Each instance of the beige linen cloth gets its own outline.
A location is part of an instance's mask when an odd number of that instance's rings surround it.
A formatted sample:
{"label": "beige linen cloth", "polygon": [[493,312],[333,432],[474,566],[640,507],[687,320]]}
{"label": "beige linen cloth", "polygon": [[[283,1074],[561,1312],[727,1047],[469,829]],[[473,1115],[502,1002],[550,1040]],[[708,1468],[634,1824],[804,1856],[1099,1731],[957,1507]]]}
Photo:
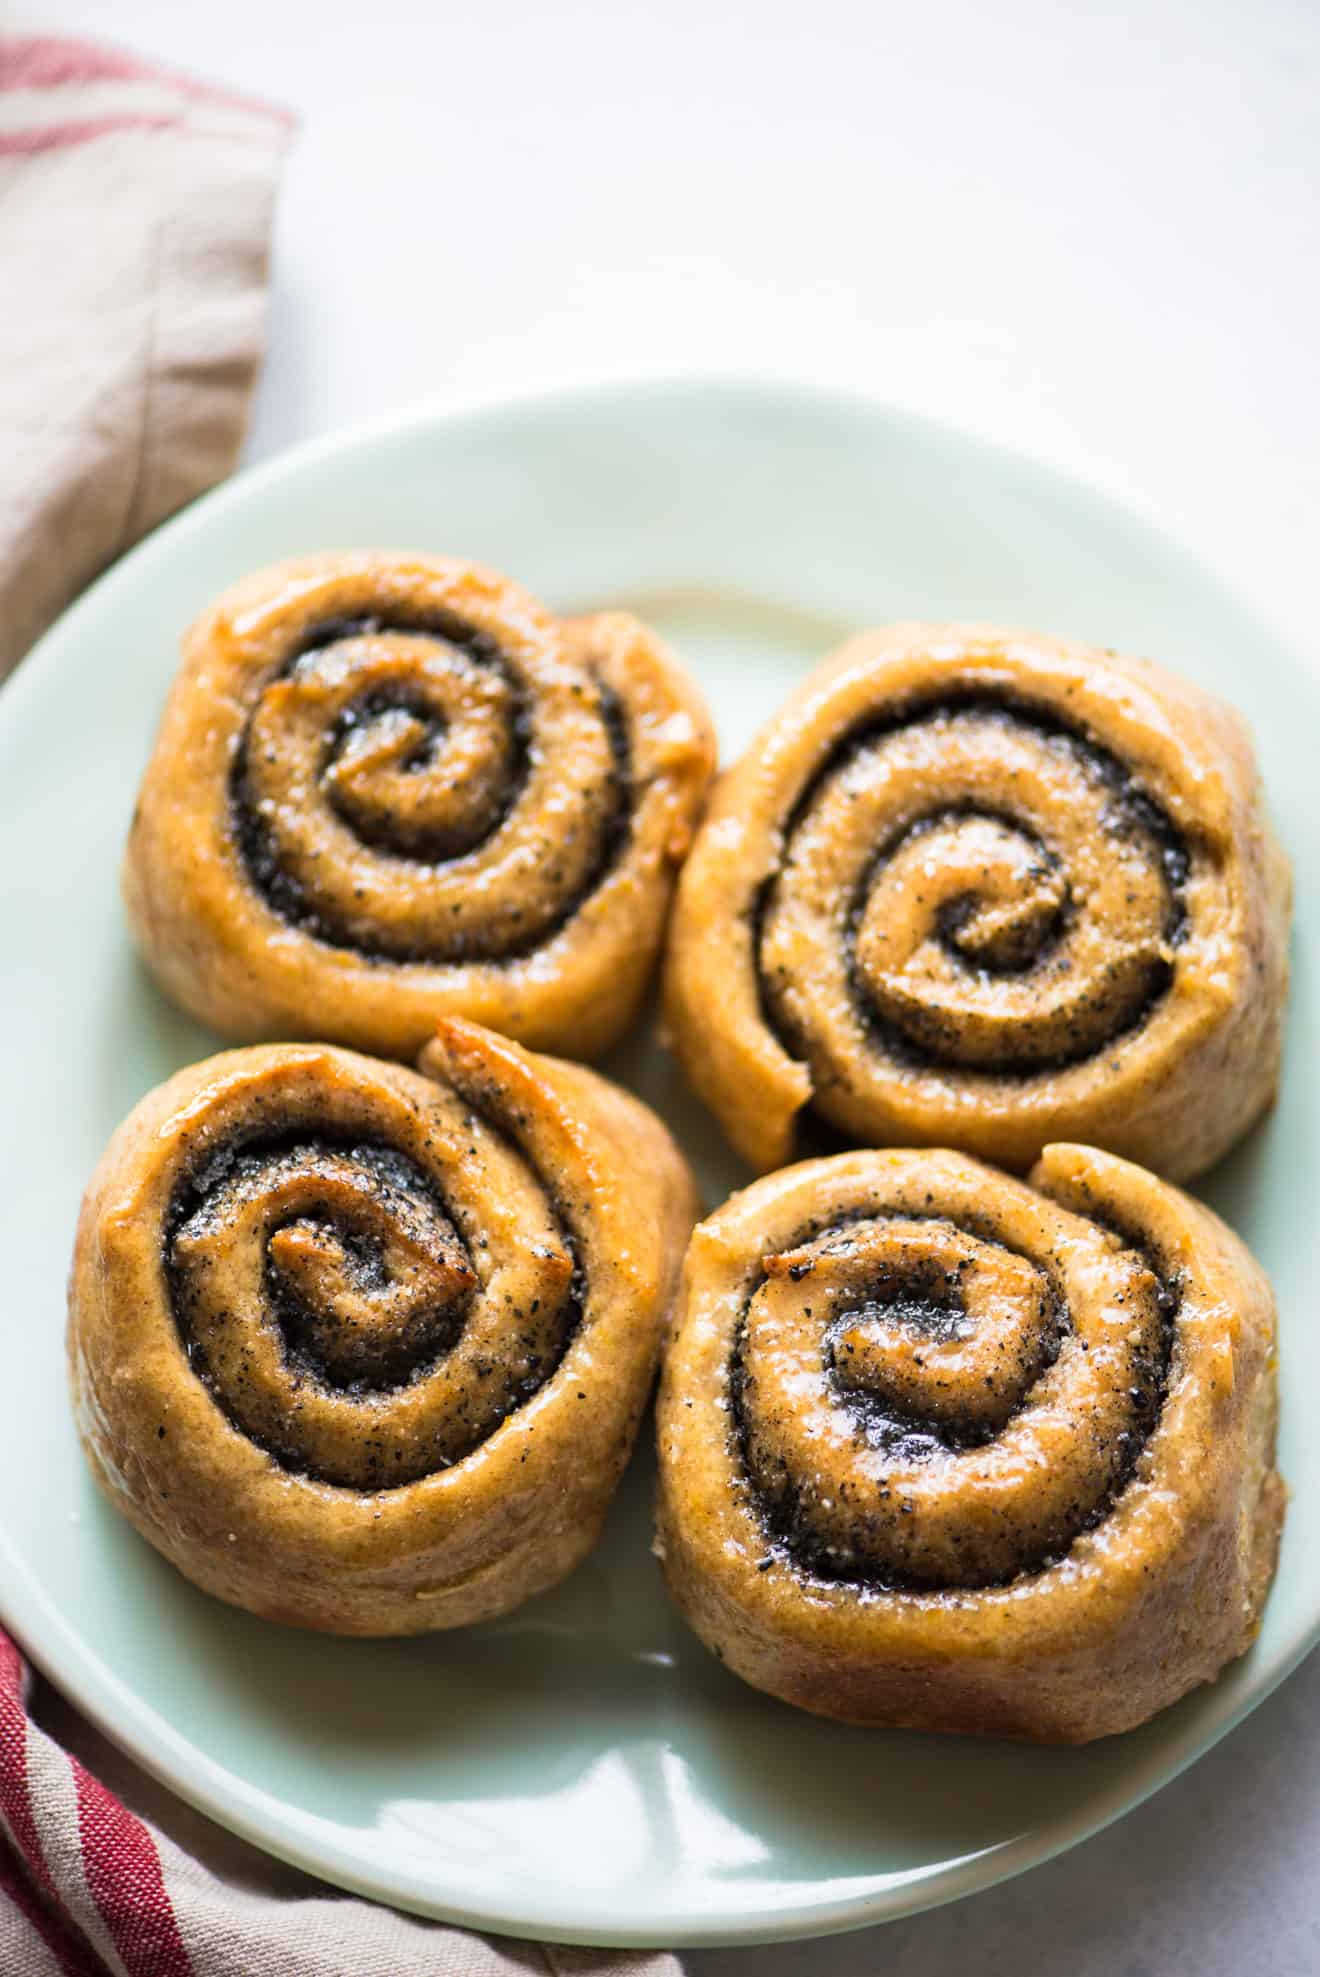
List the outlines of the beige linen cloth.
{"label": "beige linen cloth", "polygon": [[[157,69],[113,48],[46,36],[0,38],[0,672],[9,671],[59,610],[120,552],[235,464],[262,350],[271,208],[290,121],[279,112]],[[179,1803],[107,1743],[31,1673],[0,1631],[0,1972],[6,1977],[115,1972],[115,1977],[507,1977],[539,1972],[680,1977],[670,1956],[595,1952],[485,1938],[403,1916],[340,1894],[262,1855]]]}

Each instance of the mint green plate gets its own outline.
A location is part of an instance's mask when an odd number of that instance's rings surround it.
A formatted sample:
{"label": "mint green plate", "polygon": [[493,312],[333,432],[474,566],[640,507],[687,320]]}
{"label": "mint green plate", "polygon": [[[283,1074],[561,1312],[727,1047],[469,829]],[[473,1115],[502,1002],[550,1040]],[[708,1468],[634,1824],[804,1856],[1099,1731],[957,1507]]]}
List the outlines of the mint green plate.
{"label": "mint green plate", "polygon": [[[3,1211],[10,1357],[0,1400],[0,1610],[38,1663],[102,1728],[188,1800],[280,1856],[390,1903],[492,1929],[611,1944],[751,1941],[857,1927],[972,1892],[1067,1847],[1139,1802],[1229,1730],[1295,1665],[1320,1632],[1320,1440],[1307,1424],[1320,1373],[1312,1249],[1320,1070],[1306,941],[1320,921],[1319,684],[1263,625],[1181,550],[1088,491],[1030,463],[878,406],[768,385],[683,383],[598,390],[446,417],[426,415],[308,447],[231,482],[130,554],[52,631],[0,697],[0,808],[6,835]],[[626,603],[655,621],[699,672],[731,755],[809,662],[855,626],[904,616],[1011,620],[1157,656],[1238,701],[1255,721],[1276,813],[1298,866],[1300,935],[1283,1102],[1206,1189],[1271,1270],[1280,1295],[1285,1399],[1281,1463],[1294,1489],[1279,1574],[1258,1646],[1222,1679],[1131,1736],[1073,1752],[847,1729],[800,1715],[741,1686],[705,1653],[669,1608],[649,1548],[650,1457],[639,1453],[599,1550],[567,1583],[498,1624],[399,1644],[316,1639],[263,1624],[195,1593],[99,1501],[84,1472],[64,1399],[63,1290],[78,1196],[107,1135],[146,1088],[216,1044],[159,998],[135,963],[116,898],[119,849],[182,627],[216,590],[254,565],[304,550],[366,544],[442,549],[491,561],[562,607]],[[615,1065],[668,1113],[700,1165],[712,1203],[742,1178],[651,1043],[640,1041]]]}

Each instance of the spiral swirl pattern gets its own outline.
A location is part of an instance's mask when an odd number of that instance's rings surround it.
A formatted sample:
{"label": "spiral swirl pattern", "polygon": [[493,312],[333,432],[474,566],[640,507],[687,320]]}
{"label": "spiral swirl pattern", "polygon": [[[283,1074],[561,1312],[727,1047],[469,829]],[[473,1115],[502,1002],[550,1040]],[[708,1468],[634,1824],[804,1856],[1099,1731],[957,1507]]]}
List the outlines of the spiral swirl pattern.
{"label": "spiral swirl pattern", "polygon": [[317,559],[252,578],[194,627],[139,802],[124,875],[130,914],[146,957],[185,1006],[232,1034],[310,1032],[392,1054],[415,1055],[440,1014],[467,1014],[527,1040],[587,1055],[613,1040],[633,1014],[656,956],[675,866],[684,855],[713,761],[709,723],[697,693],[649,632],[622,612],[559,622],[502,577],[445,559],[354,555]]}
{"label": "spiral swirl pattern", "polygon": [[[944,1218],[867,1218],[832,1228],[766,1260],[751,1297],[732,1375],[747,1472],[770,1530],[798,1565],[823,1576],[886,1586],[959,1587],[1002,1583],[1049,1565],[1101,1518],[1131,1474],[1158,1413],[1167,1371],[1173,1291],[1142,1256],[1093,1232],[1084,1259],[1056,1260],[1069,1231],[1035,1207],[1025,1219],[961,1202]],[[1017,1219],[1016,1243],[983,1232]]]}
{"label": "spiral swirl pattern", "polygon": [[[298,1139],[272,1145],[245,1143],[212,1156],[204,1180],[186,1185],[166,1252],[177,1322],[191,1363],[235,1425],[286,1468],[332,1484],[367,1489],[404,1485],[462,1460],[554,1374],[579,1318],[571,1240],[543,1197],[521,1174],[504,1174],[503,1186],[519,1186],[523,1217],[517,1249],[493,1258],[467,1213],[465,1241],[434,1184],[412,1160],[387,1146]],[[486,1252],[480,1272],[469,1243]]]}
{"label": "spiral swirl pattern", "polygon": [[1091,1149],[1054,1146],[1026,1184],[953,1152],[862,1152],[801,1164],[748,1188],[696,1232],[660,1402],[661,1542],[672,1587],[699,1631],[747,1678],[808,1707],[854,1718],[1074,1737],[1133,1722],[1215,1670],[1250,1639],[1272,1568],[1283,1494],[1271,1466],[1274,1426],[1273,1309],[1267,1285],[1241,1245],[1205,1210],[1142,1170]]}
{"label": "spiral swirl pattern", "polygon": [[116,1136],[85,1201],[71,1286],[70,1348],[79,1424],[97,1476],[145,1535],[206,1589],[283,1620],[348,1632],[411,1632],[499,1613],[563,1574],[592,1542],[637,1428],[694,1204],[691,1179],[669,1136],[645,1107],[583,1068],[540,1059],[474,1025],[448,1018],[426,1054],[426,1075],[327,1046],[283,1045],[233,1052],[192,1067],[149,1096]]}
{"label": "spiral swirl pattern", "polygon": [[628,732],[611,691],[591,668],[563,663],[544,640],[504,640],[452,616],[393,614],[313,624],[299,636],[296,656],[259,692],[236,756],[233,790],[236,829],[251,876],[278,913],[330,943],[404,961],[500,960],[541,946],[595,888],[622,843],[630,801]]}
{"label": "spiral swirl pattern", "polygon": [[792,821],[762,917],[758,962],[770,1008],[800,1054],[834,1061],[846,1055],[853,1039],[830,1028],[831,1014],[845,1009],[852,1031],[865,1024],[872,1052],[936,1065],[1017,1074],[1057,1069],[1094,1055],[1137,1024],[1167,987],[1185,920],[1186,847],[1166,814],[1135,789],[1115,759],[1020,708],[977,704],[916,710],[894,730],[856,742],[816,782]]}
{"label": "spiral swirl pattern", "polygon": [[[1096,1139],[1180,1173],[1207,1161],[1257,1112],[1276,1075],[1287,912],[1287,872],[1261,817],[1251,758],[1233,717],[1169,676],[1079,648],[999,634],[906,628],[856,643],[809,681],[725,780],[681,883],[668,979],[670,1025],[688,1070],[743,1152],[761,1167],[790,1158],[796,1116],[808,1108],[857,1140],[957,1144],[1024,1167],[1053,1135]],[[706,989],[723,951],[730,991],[713,1010]]]}

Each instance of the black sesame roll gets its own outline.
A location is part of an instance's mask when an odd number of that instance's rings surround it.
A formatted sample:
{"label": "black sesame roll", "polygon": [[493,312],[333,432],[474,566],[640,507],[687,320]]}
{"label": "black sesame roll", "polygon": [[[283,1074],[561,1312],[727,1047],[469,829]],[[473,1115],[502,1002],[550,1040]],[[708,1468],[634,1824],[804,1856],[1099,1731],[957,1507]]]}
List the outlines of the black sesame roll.
{"label": "black sesame roll", "polygon": [[138,803],[124,873],[130,917],[147,962],[186,1007],[229,1035],[313,1034],[398,1056],[415,1055],[441,1014],[468,1015],[532,1043],[588,1056],[614,1040],[632,1017],[656,958],[674,870],[684,854],[713,763],[709,724],[698,694],[652,634],[624,612],[561,621],[505,579],[471,565],[439,558],[348,554],[279,567],[239,585],[193,627]]}
{"label": "black sesame roll", "polygon": [[[1249,743],[1236,715],[1159,669],[1037,637],[965,628],[902,627],[856,640],[806,682],[723,781],[679,888],[667,980],[669,1022],[682,1060],[741,1151],[762,1168],[782,1162],[818,1122],[863,1143],[954,1143],[1017,1168],[1028,1165],[1048,1137],[1078,1137],[1113,1146],[1178,1175],[1208,1163],[1248,1125],[1274,1088],[1286,976],[1287,868],[1264,819]],[[719,974],[726,991],[712,1003],[707,984]]]}
{"label": "black sesame roll", "polygon": [[1212,1214],[1145,1170],[1089,1147],[1052,1145],[1027,1183],[951,1151],[859,1151],[785,1168],[735,1196],[695,1231],[658,1409],[661,1553],[674,1593],[700,1635],[744,1678],[804,1707],[849,1720],[1081,1740],[1135,1724],[1243,1651],[1254,1632],[1274,1565],[1284,1493],[1274,1469],[1274,1306],[1268,1283],[1244,1248]]}
{"label": "black sesame roll", "polygon": [[146,1097],[113,1139],[84,1201],[70,1291],[70,1358],[78,1422],[95,1475],[145,1535],[205,1589],[272,1617],[347,1633],[404,1633],[454,1625],[504,1611],[564,1574],[592,1543],[637,1429],[695,1204],[690,1174],[659,1121],[637,1101],[582,1067],[539,1058],[471,1023],[445,1018],[424,1055],[425,1074],[329,1046],[286,1044],[229,1052],[189,1068]]}

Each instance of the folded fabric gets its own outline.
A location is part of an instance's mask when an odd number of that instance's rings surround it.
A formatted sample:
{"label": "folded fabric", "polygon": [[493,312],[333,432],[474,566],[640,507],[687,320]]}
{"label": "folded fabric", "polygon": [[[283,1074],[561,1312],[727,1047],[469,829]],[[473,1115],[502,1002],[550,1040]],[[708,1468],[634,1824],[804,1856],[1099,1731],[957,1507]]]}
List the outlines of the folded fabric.
{"label": "folded fabric", "polygon": [[159,71],[116,49],[50,37],[0,38],[0,264],[6,305],[0,323],[0,486],[0,675],[7,671],[68,601],[131,542],[232,468],[240,446],[263,341],[270,221],[280,161],[292,124],[283,112]]}

